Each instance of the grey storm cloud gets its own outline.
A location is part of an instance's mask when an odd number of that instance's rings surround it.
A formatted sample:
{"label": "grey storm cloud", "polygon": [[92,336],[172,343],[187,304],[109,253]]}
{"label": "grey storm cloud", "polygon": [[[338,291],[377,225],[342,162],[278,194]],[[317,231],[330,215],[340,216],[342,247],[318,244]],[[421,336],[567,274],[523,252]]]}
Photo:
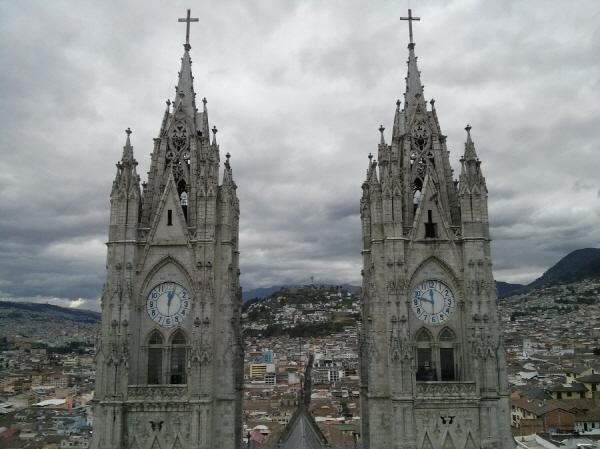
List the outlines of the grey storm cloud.
{"label": "grey storm cloud", "polygon": [[[210,124],[217,126],[222,155],[229,151],[241,205],[241,279],[244,289],[309,281],[359,284],[361,264],[358,206],[370,152],[376,155],[380,124],[389,142],[396,99],[404,100],[408,31],[397,2],[233,1],[194,3],[191,15],[200,19],[191,29],[193,70],[198,98],[207,97]],[[184,2],[49,1],[0,2],[0,59],[3,69],[0,79],[0,299],[36,301],[96,309],[104,280],[110,188],[125,140],[124,129],[131,127],[134,153],[144,180],[167,98],[173,98],[186,27],[176,21],[190,6]],[[493,257],[496,279],[512,282],[530,282],[573,249],[597,246],[600,239],[600,150],[600,112],[596,106],[600,91],[600,3],[590,0],[562,1],[497,2],[438,0],[412,3],[413,14],[422,17],[413,27],[426,99],[434,99],[442,130],[448,137],[451,161],[458,177],[468,122],[473,127],[472,134],[489,190]]]}

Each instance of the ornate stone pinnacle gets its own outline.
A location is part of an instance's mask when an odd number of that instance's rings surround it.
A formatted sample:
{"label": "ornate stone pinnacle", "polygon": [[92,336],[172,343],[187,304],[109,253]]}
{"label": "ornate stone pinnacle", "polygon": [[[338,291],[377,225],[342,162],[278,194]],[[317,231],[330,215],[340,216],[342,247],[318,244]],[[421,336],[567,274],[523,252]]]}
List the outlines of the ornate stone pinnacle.
{"label": "ornate stone pinnacle", "polygon": [[125,130],[126,134],[129,136],[132,132],[128,126],[127,130]]}
{"label": "ornate stone pinnacle", "polygon": [[373,157],[372,153],[369,153],[368,157],[370,161],[374,158]]}
{"label": "ornate stone pinnacle", "polygon": [[381,126],[380,124],[379,132],[383,134],[383,133],[385,129],[382,124]]}
{"label": "ornate stone pinnacle", "polygon": [[205,97],[204,97],[202,101],[205,106],[207,103],[207,101]]}
{"label": "ornate stone pinnacle", "polygon": [[470,134],[470,130],[472,129],[470,125],[467,125],[465,128],[465,130],[468,131],[466,132]]}
{"label": "ornate stone pinnacle", "polygon": [[218,132],[218,128],[217,130],[216,126],[213,126],[212,132],[214,133],[212,134],[216,134]]}

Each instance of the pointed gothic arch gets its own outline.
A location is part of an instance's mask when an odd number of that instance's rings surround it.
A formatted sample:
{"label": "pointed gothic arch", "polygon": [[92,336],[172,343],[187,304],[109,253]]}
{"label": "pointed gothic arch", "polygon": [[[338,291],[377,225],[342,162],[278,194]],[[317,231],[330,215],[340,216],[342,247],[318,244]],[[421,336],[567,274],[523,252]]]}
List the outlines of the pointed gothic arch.
{"label": "pointed gothic arch", "polygon": [[450,279],[452,283],[451,287],[454,287],[455,297],[457,296],[462,297],[462,291],[457,288],[458,284],[460,286],[459,279],[450,265],[436,254],[432,254],[422,260],[415,268],[409,281],[409,285],[415,284],[416,280],[425,266],[431,262],[436,263],[440,266]]}
{"label": "pointed gothic arch", "polygon": [[129,449],[140,449],[140,444],[139,444],[136,436],[134,435],[131,443],[129,447]]}
{"label": "pointed gothic arch", "polygon": [[456,447],[450,435],[450,432],[447,432],[444,441],[444,445],[443,443],[442,449],[456,449]]}
{"label": "pointed gothic arch", "polygon": [[446,326],[442,328],[438,334],[438,341],[441,342],[451,342],[456,340],[456,334],[452,329],[451,327],[447,326]]}
{"label": "pointed gothic arch", "polygon": [[427,328],[426,327],[422,327],[416,332],[415,337],[415,341],[418,342],[433,342],[434,340],[432,332]]}
{"label": "pointed gothic arch", "polygon": [[422,327],[415,333],[414,343],[416,350],[417,369],[416,378],[417,381],[434,381],[438,380],[437,372],[433,350],[434,337],[431,331],[427,327]]}
{"label": "pointed gothic arch", "polygon": [[146,340],[146,344],[151,345],[162,345],[164,344],[165,338],[163,334],[159,328],[154,328],[148,335]]}
{"label": "pointed gothic arch", "polygon": [[432,445],[430,436],[429,435],[429,431],[427,430],[426,429],[425,433],[421,447],[423,449],[433,449],[433,445]]}
{"label": "pointed gothic arch", "polygon": [[159,270],[166,266],[167,264],[172,263],[183,275],[187,284],[189,285],[193,285],[192,281],[193,277],[183,263],[171,255],[166,255],[160,259],[148,270],[147,274],[142,283],[138,300],[139,305],[145,302],[147,291],[151,283],[155,281],[155,277]]}
{"label": "pointed gothic arch", "polygon": [[437,333],[437,339],[428,327],[422,327],[418,329],[414,336],[413,343],[416,349],[417,368],[416,381],[456,381],[458,377],[458,369],[456,362],[458,359],[458,338],[456,332],[449,326],[445,326]]}
{"label": "pointed gothic arch", "polygon": [[180,328],[176,328],[172,333],[169,338],[169,344],[172,345],[177,345],[181,344],[186,345],[189,339],[188,338],[184,330]]}
{"label": "pointed gothic arch", "polygon": [[146,360],[147,374],[147,385],[166,384],[187,384],[187,366],[190,348],[190,340],[185,331],[180,328],[175,328],[171,334],[167,339],[160,329],[156,328],[148,332],[145,339],[146,344],[145,347],[147,354]]}

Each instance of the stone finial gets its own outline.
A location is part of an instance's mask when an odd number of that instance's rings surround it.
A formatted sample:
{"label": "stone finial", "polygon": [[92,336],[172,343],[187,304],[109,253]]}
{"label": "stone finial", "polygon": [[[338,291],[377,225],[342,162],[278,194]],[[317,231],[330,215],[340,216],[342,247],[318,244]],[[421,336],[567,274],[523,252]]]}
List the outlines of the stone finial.
{"label": "stone finial", "polygon": [[127,130],[125,130],[126,134],[129,136],[132,132],[128,126]]}
{"label": "stone finial", "polygon": [[473,128],[469,125],[468,124],[465,128],[465,130],[468,131],[466,132],[470,134],[470,130]]}

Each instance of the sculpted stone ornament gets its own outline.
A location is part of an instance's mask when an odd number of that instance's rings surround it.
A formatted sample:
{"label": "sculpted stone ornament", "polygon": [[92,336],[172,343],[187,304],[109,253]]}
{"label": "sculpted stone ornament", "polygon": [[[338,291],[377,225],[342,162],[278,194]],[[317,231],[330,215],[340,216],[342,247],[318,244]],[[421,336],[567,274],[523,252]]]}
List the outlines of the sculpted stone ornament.
{"label": "sculpted stone ornament", "polygon": [[447,383],[417,383],[417,394],[422,397],[429,398],[457,397],[458,398],[472,398],[476,397],[476,386],[475,382],[449,382]]}
{"label": "sculpted stone ornament", "polygon": [[153,400],[168,400],[181,398],[185,398],[187,394],[187,385],[153,385],[149,386],[128,386],[128,398],[136,400],[152,399]]}
{"label": "sculpted stone ornament", "polygon": [[121,346],[120,363],[124,365],[126,369],[129,369],[129,361],[130,357],[129,348],[128,344],[124,341]]}
{"label": "sculpted stone ornament", "polygon": [[106,364],[109,365],[113,364],[118,366],[119,362],[119,357],[118,357],[114,342],[113,343],[112,341],[108,343],[108,354],[105,360]]}

